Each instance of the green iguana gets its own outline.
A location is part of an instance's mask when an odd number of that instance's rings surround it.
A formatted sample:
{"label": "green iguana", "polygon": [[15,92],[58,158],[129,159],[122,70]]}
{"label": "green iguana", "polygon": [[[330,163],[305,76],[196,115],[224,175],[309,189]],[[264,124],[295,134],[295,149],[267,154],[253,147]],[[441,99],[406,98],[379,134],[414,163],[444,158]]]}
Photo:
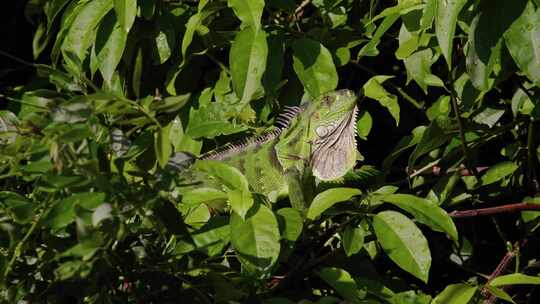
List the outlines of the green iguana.
{"label": "green iguana", "polygon": [[[325,94],[314,101],[299,106],[289,107],[276,119],[277,125],[263,134],[236,144],[229,145],[202,155],[198,159],[219,161],[234,167],[244,174],[254,191],[265,195],[273,201],[288,194],[289,185],[294,182],[300,183],[305,172],[312,172],[313,176],[323,181],[335,180],[343,176],[355,166],[356,156],[356,149],[355,130],[357,107],[357,96],[351,90],[340,90]],[[199,183],[205,186],[212,183],[204,173],[195,172],[191,169],[186,169],[186,154],[178,153],[169,160],[169,168],[177,169],[187,182]]]}

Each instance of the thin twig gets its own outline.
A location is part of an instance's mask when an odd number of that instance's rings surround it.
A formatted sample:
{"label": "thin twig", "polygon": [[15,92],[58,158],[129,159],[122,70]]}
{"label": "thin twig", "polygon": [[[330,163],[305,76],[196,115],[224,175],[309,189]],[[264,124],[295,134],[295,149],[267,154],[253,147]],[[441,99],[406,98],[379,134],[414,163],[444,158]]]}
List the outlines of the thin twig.
{"label": "thin twig", "polygon": [[[527,137],[527,159],[529,183],[529,187],[531,188],[531,191],[535,193],[539,191],[538,186],[538,182],[535,169],[536,165],[535,163],[534,127],[534,120],[531,119],[528,126]],[[518,79],[517,83],[519,87],[527,96],[531,102],[534,100],[534,97],[524,85]]]}
{"label": "thin twig", "polygon": [[479,177],[475,167],[471,167],[471,160],[465,136],[464,125],[460,113],[457,101],[458,97],[454,87],[454,82],[453,77],[451,72],[449,72],[449,78],[450,82],[449,87],[449,92],[451,96],[451,100],[452,106],[458,125],[460,140],[461,145],[465,160],[465,164],[468,169],[472,172],[475,177]]}
{"label": "thin twig", "polygon": [[[495,269],[489,277],[485,285],[485,286],[489,285],[491,281],[500,275],[506,270],[517,255],[522,247],[527,243],[527,240],[523,240],[523,241],[515,243],[512,250],[509,250],[506,254],[501,260]],[[489,292],[489,288],[488,290],[487,287],[484,287],[481,292],[482,296],[487,297],[487,299],[483,301],[483,304],[490,304],[495,303],[497,297]]]}
{"label": "thin twig", "polygon": [[535,211],[540,211],[540,204],[522,202],[522,203],[509,204],[495,207],[467,210],[458,211],[454,211],[449,214],[452,218],[461,218],[481,216],[495,215],[505,213],[509,213],[528,210]]}
{"label": "thin twig", "polygon": [[22,252],[23,246],[34,231],[39,223],[42,216],[45,212],[42,212],[40,216],[36,219],[34,221],[32,225],[27,232],[23,238],[17,245],[14,250],[12,255],[6,267],[3,275],[3,279],[6,280],[15,262]]}

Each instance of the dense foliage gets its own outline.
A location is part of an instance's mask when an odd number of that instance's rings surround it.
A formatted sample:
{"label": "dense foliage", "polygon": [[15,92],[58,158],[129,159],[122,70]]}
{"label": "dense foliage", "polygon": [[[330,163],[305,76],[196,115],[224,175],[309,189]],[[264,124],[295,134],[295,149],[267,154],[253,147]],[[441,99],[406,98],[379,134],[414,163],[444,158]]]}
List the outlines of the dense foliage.
{"label": "dense foliage", "polygon": [[[32,60],[23,61],[14,54],[2,54],[28,68],[23,76],[3,69],[0,120],[0,296],[4,302],[138,302],[242,303],[247,301],[270,303],[340,303],[469,303],[503,301],[530,304],[540,297],[538,226],[539,183],[540,55],[540,1],[536,0],[361,0],[212,0],[28,0],[23,14],[34,27]],[[251,191],[241,173],[222,165],[208,170],[225,183],[222,189],[204,189],[188,198],[178,196],[164,169],[172,154],[181,150],[198,155],[226,143],[259,134],[272,124],[282,107],[308,102],[322,93],[341,88],[353,89],[361,96],[358,124],[358,166],[339,183],[319,183],[306,213],[292,208],[287,199],[273,203]],[[204,201],[225,199],[234,211],[243,205],[245,214],[208,208]]]}

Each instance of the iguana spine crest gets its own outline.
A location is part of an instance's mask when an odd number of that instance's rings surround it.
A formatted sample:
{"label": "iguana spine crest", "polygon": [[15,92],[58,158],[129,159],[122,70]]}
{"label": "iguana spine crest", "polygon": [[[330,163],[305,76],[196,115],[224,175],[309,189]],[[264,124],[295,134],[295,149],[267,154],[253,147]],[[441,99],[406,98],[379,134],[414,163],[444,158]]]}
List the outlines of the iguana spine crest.
{"label": "iguana spine crest", "polygon": [[291,121],[300,113],[305,109],[303,107],[295,106],[286,106],[281,114],[276,118],[275,129],[263,133],[257,136],[242,140],[239,142],[223,146],[223,147],[210,151],[200,156],[199,159],[204,160],[222,160],[235,155],[253,147],[259,146],[265,143],[275,139],[281,134],[281,132],[289,127]]}

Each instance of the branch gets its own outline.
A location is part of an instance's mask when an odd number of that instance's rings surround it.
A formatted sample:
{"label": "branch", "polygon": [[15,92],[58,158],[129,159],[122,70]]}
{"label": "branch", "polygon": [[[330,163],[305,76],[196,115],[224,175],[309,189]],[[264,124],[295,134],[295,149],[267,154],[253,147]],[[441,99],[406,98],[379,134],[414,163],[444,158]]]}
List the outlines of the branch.
{"label": "branch", "polygon": [[[522,241],[515,243],[513,250],[508,251],[504,257],[501,260],[495,269],[489,277],[485,285],[486,286],[490,284],[491,281],[503,273],[514,259],[519,252],[522,247],[527,243],[526,239]],[[483,301],[483,304],[490,304],[495,303],[497,297],[491,293],[485,286],[481,292],[482,296],[483,296],[487,299]]]}
{"label": "branch", "polygon": [[452,218],[461,218],[481,216],[493,215],[505,213],[509,213],[528,210],[540,211],[540,204],[527,203],[523,202],[521,203],[510,204],[494,207],[468,210],[458,211],[454,211],[449,214]]}

